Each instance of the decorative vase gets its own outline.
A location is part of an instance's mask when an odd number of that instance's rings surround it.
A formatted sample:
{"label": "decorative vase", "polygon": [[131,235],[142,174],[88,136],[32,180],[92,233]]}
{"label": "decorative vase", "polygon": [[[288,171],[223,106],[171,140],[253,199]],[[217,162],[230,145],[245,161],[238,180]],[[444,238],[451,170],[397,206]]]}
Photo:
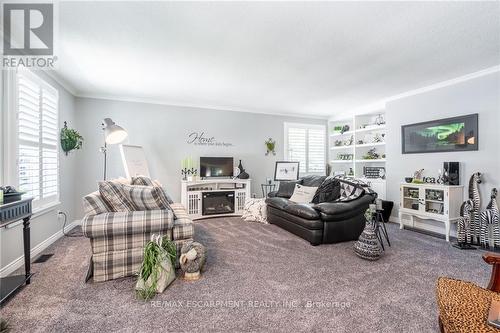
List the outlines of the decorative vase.
{"label": "decorative vase", "polygon": [[379,241],[375,232],[375,226],[371,221],[367,221],[366,225],[363,231],[358,240],[354,244],[354,251],[357,255],[363,259],[370,260],[377,260],[381,257],[382,251]]}
{"label": "decorative vase", "polygon": [[241,159],[240,161],[239,159],[239,164],[238,168],[240,171],[239,175],[238,176],[239,179],[249,179],[249,175],[245,170],[242,165]]}

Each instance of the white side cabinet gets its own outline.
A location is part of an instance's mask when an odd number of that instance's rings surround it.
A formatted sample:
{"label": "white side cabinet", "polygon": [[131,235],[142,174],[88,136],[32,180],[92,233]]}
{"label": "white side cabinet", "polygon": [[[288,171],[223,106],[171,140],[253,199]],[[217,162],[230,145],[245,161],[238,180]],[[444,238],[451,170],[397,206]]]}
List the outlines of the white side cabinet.
{"label": "white side cabinet", "polygon": [[[225,216],[242,216],[246,199],[251,197],[251,179],[244,180],[238,179],[206,179],[195,181],[181,181],[181,202],[186,209],[188,213],[193,220],[210,217]],[[226,213],[212,213],[204,209],[204,202],[207,206],[209,202],[213,202],[218,193],[224,193],[229,201],[234,201],[234,209]]]}
{"label": "white side cabinet", "polygon": [[404,229],[403,216],[409,214],[413,228],[415,223],[414,218],[429,219],[443,222],[445,225],[445,231],[446,241],[449,241],[450,229],[450,224],[460,217],[460,207],[463,201],[463,186],[452,186],[433,184],[422,184],[404,183],[400,185],[400,206],[399,213],[400,229]]}

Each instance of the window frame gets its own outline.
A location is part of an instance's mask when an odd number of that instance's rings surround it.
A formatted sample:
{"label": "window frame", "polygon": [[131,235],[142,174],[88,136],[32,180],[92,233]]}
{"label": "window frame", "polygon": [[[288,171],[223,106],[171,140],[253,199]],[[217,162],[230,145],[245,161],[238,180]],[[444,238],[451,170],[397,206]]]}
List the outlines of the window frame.
{"label": "window frame", "polygon": [[[327,137],[326,139],[327,131],[327,126],[319,124],[298,123],[290,122],[284,122],[284,160],[290,161],[289,151],[288,144],[288,132],[289,128],[299,128],[307,130],[306,135],[306,162],[305,169],[301,164],[299,167],[299,175],[322,175],[326,174],[327,152]],[[309,148],[308,131],[311,129],[320,129],[324,131],[324,146],[323,153],[324,167],[323,171],[319,172],[309,172]]]}
{"label": "window frame", "polygon": [[[57,181],[56,194],[43,199],[43,177],[39,178],[40,186],[40,198],[33,201],[33,212],[36,213],[60,204],[61,184],[59,134],[60,102],[58,89],[51,85],[43,78],[29,70],[13,70],[3,72],[5,76],[4,85],[4,96],[6,96],[6,101],[7,111],[4,115],[5,129],[4,158],[4,184],[14,186],[17,190],[19,187],[19,147],[20,143],[18,130],[19,124],[19,111],[18,104],[19,98],[18,77],[18,73],[40,86],[42,90],[44,89],[55,95],[57,100],[57,130],[56,128],[57,141],[55,145],[57,165]],[[40,154],[39,160],[40,170],[40,176],[43,172],[42,163],[42,149],[47,146],[42,143],[42,135],[40,134],[38,145],[32,145],[39,148]],[[40,132],[43,123],[40,121]]]}

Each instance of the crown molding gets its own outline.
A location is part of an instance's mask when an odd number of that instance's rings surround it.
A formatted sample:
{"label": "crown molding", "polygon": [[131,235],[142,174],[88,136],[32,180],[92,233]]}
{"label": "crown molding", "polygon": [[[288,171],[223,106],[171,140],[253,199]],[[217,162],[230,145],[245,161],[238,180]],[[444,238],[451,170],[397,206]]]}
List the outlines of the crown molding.
{"label": "crown molding", "polygon": [[203,105],[187,103],[179,103],[166,100],[149,98],[140,98],[121,96],[110,95],[88,94],[79,93],[74,96],[81,98],[96,99],[114,101],[161,105],[176,107],[183,107],[204,109],[220,111],[241,112],[245,113],[260,114],[274,116],[278,116],[296,118],[327,120],[328,116],[313,115],[297,113],[287,114],[279,111],[275,112],[267,111],[256,109],[249,109],[233,107],[213,105]]}
{"label": "crown molding", "polygon": [[443,81],[395,95],[381,99],[375,102],[358,107],[329,118],[329,120],[336,120],[349,117],[355,115],[363,114],[385,109],[385,105],[390,102],[424,93],[468,81],[473,79],[500,72],[500,65],[494,65],[496,66],[489,67],[482,70],[464,75],[448,80]]}

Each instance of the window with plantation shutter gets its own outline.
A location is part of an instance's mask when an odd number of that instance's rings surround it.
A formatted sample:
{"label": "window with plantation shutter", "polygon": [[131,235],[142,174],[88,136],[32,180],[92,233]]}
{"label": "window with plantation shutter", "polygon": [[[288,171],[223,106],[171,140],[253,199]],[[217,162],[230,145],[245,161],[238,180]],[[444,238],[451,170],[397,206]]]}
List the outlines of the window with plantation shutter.
{"label": "window with plantation shutter", "polygon": [[284,127],[285,133],[285,159],[291,161],[296,161],[300,162],[300,174],[324,174],[326,165],[325,151],[326,149],[326,128],[322,125],[301,124],[293,123],[285,123]]}
{"label": "window with plantation shutter", "polygon": [[58,201],[59,191],[58,140],[58,92],[42,80],[30,73],[21,73],[16,74],[17,144],[17,173],[19,190],[25,192],[34,198],[34,206],[38,207],[47,205]]}

